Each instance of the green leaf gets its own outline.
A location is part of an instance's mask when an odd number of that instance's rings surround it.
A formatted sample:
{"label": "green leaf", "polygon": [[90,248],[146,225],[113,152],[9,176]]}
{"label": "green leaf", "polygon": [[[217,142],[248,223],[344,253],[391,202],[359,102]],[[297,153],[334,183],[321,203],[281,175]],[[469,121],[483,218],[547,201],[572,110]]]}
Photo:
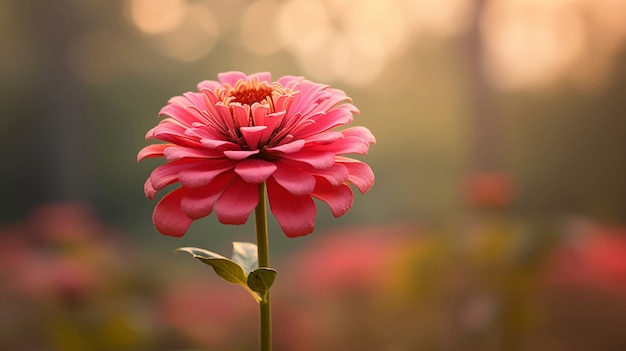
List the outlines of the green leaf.
{"label": "green leaf", "polygon": [[278,271],[270,268],[262,267],[252,271],[248,276],[247,280],[247,284],[251,290],[260,293],[263,297],[268,292],[274,281]]}
{"label": "green leaf", "polygon": [[252,271],[258,267],[257,249],[257,245],[253,243],[243,242],[233,242],[233,250],[232,261],[237,262],[242,268],[246,276]]}
{"label": "green leaf", "polygon": [[219,276],[228,282],[241,285],[247,288],[247,279],[243,268],[238,264],[232,260],[210,251],[198,248],[190,247],[183,247],[176,250],[189,253],[195,258],[212,267]]}

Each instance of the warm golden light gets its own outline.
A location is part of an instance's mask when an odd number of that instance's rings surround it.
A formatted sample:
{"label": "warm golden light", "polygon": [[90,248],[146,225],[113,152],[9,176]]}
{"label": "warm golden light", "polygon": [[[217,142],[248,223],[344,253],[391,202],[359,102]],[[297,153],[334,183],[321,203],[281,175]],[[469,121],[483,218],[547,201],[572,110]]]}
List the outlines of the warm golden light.
{"label": "warm golden light", "polygon": [[501,0],[489,2],[483,21],[482,34],[486,41],[487,71],[494,83],[504,88],[517,88],[525,86],[541,86],[551,82],[566,74],[583,51],[586,38],[583,19],[577,10],[570,6],[573,2],[562,0],[551,2]]}
{"label": "warm golden light", "polygon": [[131,0],[130,3],[129,13],[133,22],[138,29],[148,34],[157,34],[169,31],[176,27],[183,19],[186,8],[184,0],[162,0],[158,1],[148,0]]}
{"label": "warm golden light", "polygon": [[250,5],[245,11],[242,17],[241,26],[241,39],[244,46],[250,51],[258,55],[264,56],[272,54],[278,51],[282,46],[278,41],[274,33],[274,28],[273,24],[280,4],[275,0],[258,0]]}
{"label": "warm golden light", "polygon": [[279,11],[276,26],[276,34],[279,41],[290,50],[298,53],[303,52],[311,52],[318,49],[325,42],[331,39],[332,32],[331,23],[331,19],[324,5],[317,1],[305,0],[290,0],[283,3]]}
{"label": "warm golden light", "polygon": [[[306,73],[316,80],[341,81],[357,85],[369,84],[381,76],[390,62],[396,60],[414,45],[419,46],[422,39],[455,37],[466,33],[472,11],[477,4],[468,0],[316,0],[233,0],[226,2],[218,0],[195,1],[187,0],[127,0],[127,16],[130,21],[162,55],[185,61],[193,61],[206,56],[220,39],[236,44],[256,56],[274,55],[284,50],[293,56]],[[608,81],[610,72],[616,64],[615,58],[626,39],[626,1],[618,0],[485,0],[480,15],[485,71],[490,81],[500,89],[532,89],[564,81],[589,88]]]}
{"label": "warm golden light", "polygon": [[297,57],[303,68],[315,79],[342,80],[351,84],[360,85],[370,83],[381,74],[387,60],[403,51],[410,44],[410,32],[407,18],[396,2],[376,0],[365,3],[354,0],[343,1],[333,0],[320,1],[302,0],[292,0],[283,4],[280,10],[276,29],[278,37],[288,50]]}
{"label": "warm golden light", "polygon": [[215,16],[210,7],[201,3],[193,3],[183,0],[152,1],[148,0],[131,0],[129,9],[130,19],[137,29],[150,36],[151,42],[161,54],[182,61],[190,62],[201,58],[210,52],[217,41],[219,30]]}
{"label": "warm golden light", "polygon": [[406,14],[409,18],[412,29],[418,34],[441,36],[445,37],[459,34],[466,28],[468,21],[468,15],[472,5],[472,1],[466,0],[400,0],[400,5],[406,9]]}

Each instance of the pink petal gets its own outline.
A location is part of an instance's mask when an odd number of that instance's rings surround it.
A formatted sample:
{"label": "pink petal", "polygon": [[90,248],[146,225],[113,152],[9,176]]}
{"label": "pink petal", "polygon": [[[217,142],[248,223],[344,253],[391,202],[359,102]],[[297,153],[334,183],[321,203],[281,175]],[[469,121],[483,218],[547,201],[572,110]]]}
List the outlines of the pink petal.
{"label": "pink petal", "polygon": [[173,143],[178,145],[197,146],[201,146],[201,144],[196,140],[185,135],[186,128],[176,123],[171,119],[168,118],[163,120],[155,127],[150,130],[146,135],[146,139],[155,138],[166,142]]}
{"label": "pink petal", "polygon": [[241,127],[240,129],[241,133],[247,144],[250,149],[258,149],[259,143],[264,133],[264,130],[268,128],[265,126],[255,126],[251,127]]}
{"label": "pink petal", "polygon": [[334,186],[324,179],[320,178],[317,181],[314,191],[311,195],[327,203],[334,217],[342,216],[348,212],[352,205],[354,196],[349,186],[342,184],[343,185]]}
{"label": "pink petal", "polygon": [[335,154],[328,152],[321,152],[314,149],[307,148],[297,152],[288,154],[283,154],[282,157],[289,160],[297,161],[305,163],[317,169],[323,169],[331,167],[335,161]]}
{"label": "pink petal", "polygon": [[268,128],[268,132],[274,132],[279,125],[280,125],[283,120],[285,116],[285,111],[280,111],[270,114],[266,115],[263,122]]}
{"label": "pink petal", "polygon": [[192,126],[193,123],[205,120],[201,114],[195,109],[186,108],[177,104],[168,104],[161,109],[159,113],[159,117],[165,115],[170,117],[189,127]]}
{"label": "pink petal", "polygon": [[140,150],[137,156],[137,160],[138,162],[146,158],[163,157],[163,151],[167,148],[175,145],[173,144],[153,144],[148,146],[147,146]]}
{"label": "pink petal", "polygon": [[301,94],[295,95],[294,100],[290,108],[294,111],[303,113],[304,114],[310,113],[315,106],[316,105],[315,101],[319,92],[325,90],[326,86],[305,80],[301,82],[298,86],[298,90]]}
{"label": "pink petal", "polygon": [[188,108],[192,108],[197,110],[199,112],[204,110],[210,103],[207,98],[206,94],[199,92],[187,92],[182,95],[189,101],[189,105],[182,105]]}
{"label": "pink petal", "polygon": [[240,178],[226,188],[215,204],[215,210],[219,221],[224,224],[244,224],[252,211],[257,206],[259,198],[258,193],[258,185],[246,182]]}
{"label": "pink petal", "polygon": [[317,146],[317,150],[322,150],[336,154],[347,154],[351,153],[362,154],[366,154],[369,149],[369,144],[365,141],[360,138],[351,136],[349,137],[345,137],[334,142],[327,144]]}
{"label": "pink petal", "polygon": [[296,140],[294,141],[289,143],[283,144],[279,146],[268,148],[269,151],[276,151],[286,153],[292,153],[301,150],[304,146],[306,141],[302,140]]}
{"label": "pink petal", "polygon": [[349,110],[341,109],[336,109],[325,113],[313,115],[311,118],[314,123],[310,123],[304,126],[300,130],[298,136],[302,137],[312,135],[329,130],[340,125],[345,125],[351,123],[354,119],[353,115]]}
{"label": "pink petal", "polygon": [[206,186],[190,190],[188,194],[182,198],[181,205],[181,209],[189,218],[198,219],[206,216],[210,214],[216,201],[222,193],[227,185],[232,181],[235,176],[234,173],[222,173]]}
{"label": "pink petal", "polygon": [[216,130],[213,126],[209,126],[201,125],[203,126],[189,128],[185,131],[185,135],[192,137],[196,137],[199,139],[207,138],[208,139],[223,139],[222,135],[219,130]]}
{"label": "pink petal", "polygon": [[185,169],[192,168],[198,165],[198,162],[193,162],[186,160],[181,160],[164,164],[154,169],[148,179],[151,183],[155,190],[159,190],[168,185],[173,183],[177,181],[178,179],[179,172]]}
{"label": "pink petal", "polygon": [[200,141],[204,147],[211,149],[222,150],[235,150],[241,148],[237,144],[229,141],[217,139],[210,139],[204,138],[200,140]]}
{"label": "pink petal", "polygon": [[375,176],[371,169],[368,165],[364,163],[350,158],[338,156],[337,158],[337,162],[345,166],[348,170],[349,174],[348,181],[354,184],[359,190],[363,195],[370,190],[374,183]]}
{"label": "pink petal", "polygon": [[304,77],[300,76],[292,76],[288,75],[290,76],[284,76],[278,79],[277,82],[281,84],[283,87],[287,87],[292,88],[303,80],[304,80]]}
{"label": "pink petal", "polygon": [[292,194],[297,195],[307,195],[311,193],[315,186],[315,177],[296,168],[291,166],[285,162],[278,162],[278,169],[273,173],[273,178],[279,185]]}
{"label": "pink petal", "polygon": [[325,178],[328,181],[335,186],[342,184],[348,180],[349,174],[348,170],[343,164],[335,163],[333,166],[325,169],[315,169],[308,171],[313,175]]}
{"label": "pink petal", "polygon": [[174,146],[164,150],[164,154],[165,158],[169,161],[175,161],[185,159],[207,159],[214,158],[223,157],[223,153],[219,151],[205,148],[176,146]]}
{"label": "pink petal", "polygon": [[235,168],[235,172],[245,181],[249,183],[256,183],[256,184],[264,182],[268,177],[272,175],[277,168],[275,164],[264,160],[258,159],[246,159],[241,161],[237,164]]}
{"label": "pink petal", "polygon": [[274,105],[275,111],[280,112],[285,112],[289,109],[291,104],[293,100],[294,95],[293,94],[291,95],[283,95],[279,96],[272,101],[274,101]]}
{"label": "pink petal", "polygon": [[321,133],[315,134],[309,137],[305,138],[305,140],[307,144],[311,143],[328,144],[328,143],[336,141],[344,137],[343,133],[337,132],[325,132]]}
{"label": "pink petal", "polygon": [[368,143],[375,144],[376,140],[374,136],[369,129],[366,128],[361,126],[355,126],[357,127],[353,127],[342,130],[341,132],[344,136],[349,137],[355,137],[359,138]]}
{"label": "pink petal", "polygon": [[352,99],[346,96],[345,92],[338,89],[328,88],[326,91],[330,96],[322,101],[319,101],[318,109],[323,110],[345,109],[355,114],[359,114],[359,110],[352,104]]}
{"label": "pink petal", "polygon": [[230,159],[235,160],[242,160],[247,158],[248,157],[259,153],[259,152],[258,148],[257,150],[227,150],[223,152],[224,155]]}
{"label": "pink petal", "polygon": [[270,111],[269,105],[265,104],[261,104],[257,102],[255,102],[251,107],[251,114],[254,127],[255,126],[264,126],[266,125],[265,120],[265,118]]}
{"label": "pink petal", "polygon": [[213,91],[217,89],[221,89],[224,87],[221,83],[214,81],[209,80],[205,80],[197,84],[198,91],[202,91],[206,90],[209,91]]}
{"label": "pink petal", "polygon": [[161,199],[155,207],[153,214],[153,222],[156,229],[161,233],[165,235],[177,237],[182,237],[193,222],[192,218],[187,217],[181,209],[181,199],[188,193],[188,189],[181,187],[171,192]]}
{"label": "pink petal", "polygon": [[317,210],[313,199],[307,195],[301,196],[293,195],[271,178],[267,182],[268,195],[269,205],[281,228],[287,236],[292,238],[306,235],[312,233],[314,229],[315,218]]}
{"label": "pink petal", "polygon": [[216,119],[216,123],[223,125],[225,130],[233,130],[239,127],[235,125],[231,112],[230,107],[225,105],[221,102],[219,102],[215,105],[215,109],[217,112]]}
{"label": "pink petal", "polygon": [[260,73],[255,73],[250,75],[248,78],[248,80],[252,80],[252,79],[256,78],[260,81],[258,82],[266,82],[271,83],[271,74],[268,72],[258,72]]}
{"label": "pink petal", "polygon": [[233,88],[238,80],[242,80],[246,81],[247,79],[247,75],[241,72],[233,71],[230,72],[218,73],[218,80],[223,84],[229,84]]}
{"label": "pink petal", "polygon": [[244,107],[244,106],[237,102],[234,102],[229,105],[232,112],[232,116],[234,120],[235,126],[237,128],[250,126],[249,106]]}
{"label": "pink petal", "polygon": [[236,164],[235,161],[227,159],[219,159],[217,160],[206,160],[200,165],[196,167],[181,170],[179,174],[179,181],[184,186],[192,188],[202,187],[207,185],[212,182],[217,176],[234,168]]}
{"label": "pink petal", "polygon": [[[156,195],[157,191],[152,184],[152,179],[148,178],[144,184],[144,193],[147,198],[151,200],[154,199],[155,195]],[[174,178],[171,183],[175,182],[177,180]]]}

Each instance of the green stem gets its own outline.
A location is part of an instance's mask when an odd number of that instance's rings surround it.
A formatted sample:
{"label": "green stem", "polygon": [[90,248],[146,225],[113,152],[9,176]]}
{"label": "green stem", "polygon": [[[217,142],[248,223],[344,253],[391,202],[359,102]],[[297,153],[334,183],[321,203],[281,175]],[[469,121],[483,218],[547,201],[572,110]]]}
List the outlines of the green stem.
{"label": "green stem", "polygon": [[[259,201],[255,211],[256,234],[257,238],[258,258],[259,267],[269,267],[269,255],[268,234],[267,221],[266,198],[266,192],[265,183],[259,184]],[[272,346],[271,333],[272,335],[271,320],[270,295],[268,290],[259,303],[260,309],[260,351],[271,351]]]}

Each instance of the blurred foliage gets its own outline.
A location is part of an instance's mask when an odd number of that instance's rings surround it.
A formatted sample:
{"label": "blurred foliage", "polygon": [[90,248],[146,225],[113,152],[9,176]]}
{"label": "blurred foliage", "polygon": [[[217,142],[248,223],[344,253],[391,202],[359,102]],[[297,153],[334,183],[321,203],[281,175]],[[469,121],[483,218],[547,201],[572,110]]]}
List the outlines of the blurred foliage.
{"label": "blurred foliage", "polygon": [[[276,350],[552,350],[556,347],[569,350],[617,350],[626,346],[626,340],[620,328],[626,320],[626,229],[598,224],[582,218],[572,218],[562,225],[541,227],[514,219],[500,209],[473,208],[446,227],[421,226],[411,222],[382,226],[361,227],[317,233],[307,245],[273,262],[281,270],[272,290],[274,305],[274,337]],[[127,237],[100,220],[88,206],[76,203],[41,206],[22,222],[0,228],[0,349],[5,350],[168,350],[191,349],[216,350],[252,350],[256,348],[257,306],[243,289],[218,279],[207,266],[190,263],[188,257],[168,255],[133,244]]]}
{"label": "blurred foliage", "polygon": [[[345,223],[370,222],[416,218],[442,220],[459,208],[458,192],[468,172],[476,171],[477,151],[472,145],[486,127],[493,131],[486,148],[499,150],[495,167],[510,174],[519,191],[513,208],[519,215],[539,217],[576,213],[614,221],[624,221],[626,206],[625,132],[626,76],[622,23],[618,10],[610,11],[619,2],[601,1],[558,2],[565,8],[562,19],[589,11],[589,16],[609,15],[605,22],[577,22],[595,41],[612,47],[592,57],[580,50],[581,68],[559,69],[547,83],[506,90],[488,79],[502,69],[490,62],[490,35],[482,37],[484,44],[474,44],[469,24],[448,32],[426,16],[451,12],[460,17],[454,0],[425,12],[415,3],[406,9],[421,15],[413,30],[402,35],[402,50],[385,52],[387,63],[374,80],[358,84],[336,78],[327,82],[345,90],[362,112],[355,122],[371,129],[379,140],[367,157],[377,176],[377,184],[365,201],[356,201],[354,209],[343,219]],[[0,220],[19,219],[40,202],[75,199],[91,202],[102,215],[129,230],[153,237],[149,221],[150,207],[141,193],[142,183],[158,162],[136,165],[134,155],[145,144],[144,133],[157,123],[157,111],[173,96],[194,89],[196,82],[215,78],[219,71],[271,71],[275,77],[287,74],[310,75],[300,56],[286,49],[263,55],[250,50],[241,28],[253,1],[164,1],[158,6],[203,6],[219,29],[216,37],[196,44],[211,49],[192,60],[184,60],[159,45],[171,42],[166,35],[145,33],[148,17],[138,20],[144,0],[82,1],[65,0],[52,3],[40,0],[32,2],[6,1],[2,3],[2,39],[6,48],[0,55],[1,154],[5,171],[0,176],[0,191],[5,198],[0,213]],[[198,236],[221,227],[210,218],[194,226],[188,238],[199,243]],[[553,6],[529,1],[520,3],[539,13],[552,11]],[[581,84],[576,75],[595,70],[611,73],[591,75],[593,84]],[[482,2],[488,18],[506,0]],[[371,0],[392,15],[385,6],[408,6],[411,2]],[[201,34],[178,33],[179,43],[202,38]],[[329,228],[330,213],[323,210],[319,228]],[[468,58],[485,44],[477,66]],[[352,33],[365,41],[376,33],[365,31]],[[317,5],[332,11],[333,0],[324,0]],[[420,23],[432,26],[429,36],[417,28]],[[599,31],[603,23],[614,26],[614,33]],[[506,14],[524,16],[530,13],[521,8]],[[484,113],[488,125],[480,125],[480,111]],[[389,20],[381,19],[371,25],[383,25]],[[461,24],[470,21],[466,10]],[[340,14],[350,20],[351,12]],[[542,20],[529,15],[528,21]],[[357,55],[352,61],[367,59]],[[571,20],[582,21],[578,15]]]}

